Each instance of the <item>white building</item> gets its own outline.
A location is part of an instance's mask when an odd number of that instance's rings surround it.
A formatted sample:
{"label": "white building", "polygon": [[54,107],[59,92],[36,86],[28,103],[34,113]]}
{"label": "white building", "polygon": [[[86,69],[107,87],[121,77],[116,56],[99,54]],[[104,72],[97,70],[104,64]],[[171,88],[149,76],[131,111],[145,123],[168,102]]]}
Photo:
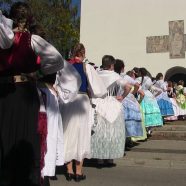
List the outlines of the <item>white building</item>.
{"label": "white building", "polygon": [[[186,0],[81,0],[81,16],[80,41],[86,46],[86,54],[88,59],[98,65],[100,65],[103,55],[107,54],[112,55],[116,58],[123,59],[125,63],[127,71],[135,67],[145,67],[154,76],[159,72],[161,72],[168,78],[179,76],[179,78],[186,80],[186,60],[185,56],[186,44],[186,30],[184,34],[184,30],[185,26],[183,26],[184,22],[186,23]],[[163,37],[158,37],[155,39],[151,38],[153,43],[147,48],[147,36],[165,36]],[[151,52],[158,51],[161,53],[147,53],[147,50]],[[176,21],[182,19],[181,23],[177,21],[174,25],[172,21]],[[178,23],[178,29],[172,27]],[[182,36],[177,39],[175,34]],[[163,39],[169,39],[163,43]]]}

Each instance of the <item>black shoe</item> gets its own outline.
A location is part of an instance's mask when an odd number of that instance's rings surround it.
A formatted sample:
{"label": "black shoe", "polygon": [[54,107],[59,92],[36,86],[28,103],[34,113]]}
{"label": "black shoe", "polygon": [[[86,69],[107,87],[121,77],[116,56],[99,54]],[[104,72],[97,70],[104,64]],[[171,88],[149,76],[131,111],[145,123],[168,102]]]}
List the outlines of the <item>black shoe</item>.
{"label": "black shoe", "polygon": [[81,180],[85,180],[86,179],[86,175],[82,175],[84,174],[80,175],[76,174],[74,179],[76,182],[80,182]]}
{"label": "black shoe", "polygon": [[55,175],[56,176],[51,176],[49,177],[51,181],[52,180],[58,180],[57,176]]}
{"label": "black shoe", "polygon": [[131,149],[129,147],[125,147],[125,151],[130,151]]}
{"label": "black shoe", "polygon": [[50,186],[49,177],[48,176],[44,176],[43,185],[44,186]]}
{"label": "black shoe", "polygon": [[102,169],[104,166],[103,162],[102,164],[98,163],[96,166],[97,169]]}
{"label": "black shoe", "polygon": [[66,180],[69,181],[70,181],[75,178],[75,175],[71,173],[67,173],[66,176]]}
{"label": "black shoe", "polygon": [[116,163],[107,163],[106,166],[107,167],[109,168],[116,167]]}

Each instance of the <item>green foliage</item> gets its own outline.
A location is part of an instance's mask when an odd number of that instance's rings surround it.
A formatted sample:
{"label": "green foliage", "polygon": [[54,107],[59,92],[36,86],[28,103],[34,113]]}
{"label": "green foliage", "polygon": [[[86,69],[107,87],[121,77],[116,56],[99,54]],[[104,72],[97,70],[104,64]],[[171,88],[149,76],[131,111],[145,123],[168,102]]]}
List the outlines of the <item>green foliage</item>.
{"label": "green foliage", "polygon": [[[79,41],[79,32],[80,18],[76,15],[78,14],[78,10],[77,6],[72,6],[72,1],[70,0],[25,0],[31,7],[32,9],[37,23],[42,25],[46,33],[47,39],[48,40],[65,56],[63,57],[67,57],[68,53],[75,43]],[[6,0],[4,1],[10,4],[13,2],[10,0]]]}

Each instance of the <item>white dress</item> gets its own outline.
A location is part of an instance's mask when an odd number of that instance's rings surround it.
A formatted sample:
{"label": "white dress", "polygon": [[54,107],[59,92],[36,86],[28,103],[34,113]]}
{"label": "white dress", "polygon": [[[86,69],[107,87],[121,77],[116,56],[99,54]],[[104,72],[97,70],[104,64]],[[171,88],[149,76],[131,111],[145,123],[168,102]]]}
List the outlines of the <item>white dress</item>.
{"label": "white dress", "polygon": [[80,77],[78,73],[74,67],[66,61],[64,61],[64,68],[57,72],[56,79],[54,87],[56,88],[57,92],[50,88],[41,88],[42,92],[44,92],[45,93],[47,102],[46,101],[47,123],[47,128],[48,132],[47,137],[47,152],[45,156],[45,166],[42,172],[43,176],[53,176],[55,175],[55,171],[56,165],[61,167],[64,163],[64,145],[63,132],[62,117],[60,112],[59,105],[61,103],[65,103],[72,102],[75,98],[79,89],[81,82]]}
{"label": "white dress", "polygon": [[[83,94],[79,93],[73,101],[62,105],[61,110],[63,120],[64,138],[64,144],[65,162],[69,162],[72,160],[82,161],[85,158],[91,158],[90,139],[91,141],[91,127],[93,123],[93,115],[92,106],[89,98],[87,94]],[[97,73],[91,65],[87,64],[86,63],[85,69],[86,67],[86,75],[88,80],[89,88],[93,96],[98,96],[98,97],[103,95],[106,91],[106,89],[104,89],[104,85],[99,77]]]}
{"label": "white dress", "polygon": [[61,166],[64,164],[64,148],[63,135],[63,131],[62,120],[59,108],[58,98],[55,91],[51,89],[47,88],[41,88],[40,90],[45,93],[46,97],[46,103],[47,123],[47,152],[45,156],[45,164],[42,173],[45,176],[53,176],[55,175],[55,171],[56,165]]}

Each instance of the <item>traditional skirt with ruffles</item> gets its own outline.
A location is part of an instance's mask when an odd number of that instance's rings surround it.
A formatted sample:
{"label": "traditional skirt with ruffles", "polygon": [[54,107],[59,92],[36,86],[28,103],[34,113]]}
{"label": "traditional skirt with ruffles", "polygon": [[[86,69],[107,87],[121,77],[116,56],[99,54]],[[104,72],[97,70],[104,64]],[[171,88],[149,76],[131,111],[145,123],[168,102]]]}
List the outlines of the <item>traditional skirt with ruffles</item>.
{"label": "traditional skirt with ruffles", "polygon": [[[97,124],[94,130],[94,133],[91,138],[91,152],[92,158],[103,159],[114,159],[123,157],[125,145],[125,124],[122,107],[121,103],[120,103],[113,97],[107,97],[109,98],[102,99],[98,99],[96,103],[100,105],[100,109],[98,109],[97,114]],[[110,116],[114,115],[114,117]]]}
{"label": "traditional skirt with ruffles", "polygon": [[149,90],[144,91],[145,93],[145,95],[141,103],[142,110],[144,115],[144,122],[146,127],[157,126],[162,126],[163,124],[163,122],[161,114],[159,107],[155,98]]}
{"label": "traditional skirt with ruffles", "polygon": [[125,123],[126,131],[126,137],[134,137],[143,136],[142,119],[142,115],[140,111],[140,106],[138,102],[135,98],[133,94],[129,93],[122,102],[124,114]]}
{"label": "traditional skirt with ruffles", "polygon": [[158,104],[161,112],[162,117],[163,116],[169,116],[174,115],[174,112],[172,103],[169,97],[168,97],[166,92],[162,92],[161,94],[156,97],[157,101]]}

